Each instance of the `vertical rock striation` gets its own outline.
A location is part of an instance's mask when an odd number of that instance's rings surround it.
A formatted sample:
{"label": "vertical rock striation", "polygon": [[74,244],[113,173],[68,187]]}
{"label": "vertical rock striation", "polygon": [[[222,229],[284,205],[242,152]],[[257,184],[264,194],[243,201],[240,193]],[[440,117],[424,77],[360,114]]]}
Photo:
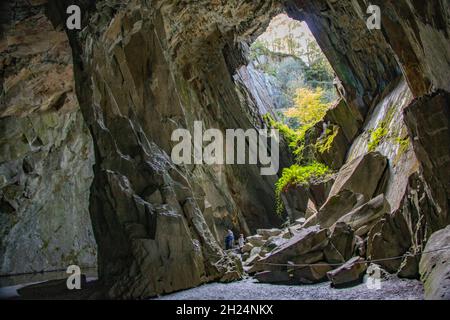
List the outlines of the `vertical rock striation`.
{"label": "vertical rock striation", "polygon": [[[78,96],[83,114],[93,136],[96,162],[94,169],[95,177],[91,192],[90,210],[98,246],[100,277],[108,283],[110,297],[144,297],[183,289],[213,280],[230,280],[239,277],[238,264],[224,254],[218,241],[222,242],[227,228],[248,233],[258,227],[269,227],[281,223],[275,212],[274,185],[277,176],[261,176],[258,166],[193,165],[175,166],[170,159],[172,146],[171,135],[175,129],[184,128],[194,132],[194,120],[203,121],[204,128],[217,128],[223,131],[228,128],[263,128],[263,122],[253,99],[243,84],[233,78],[237,68],[245,64],[242,41],[248,41],[267,24],[278,9],[275,1],[256,3],[196,1],[188,4],[168,1],[97,1],[95,8],[85,7],[85,28],[80,32],[69,32],[74,55]],[[58,12],[64,14],[64,2],[52,1],[49,13],[57,23]]]}
{"label": "vertical rock striation", "polygon": [[0,81],[2,88],[0,101],[0,275],[65,269],[73,263],[83,267],[96,267],[96,248],[88,208],[89,190],[93,175],[93,156],[92,141],[83,119],[75,96],[71,52],[66,33],[55,30],[44,13],[43,2],[9,1],[2,9],[2,34],[0,40]]}

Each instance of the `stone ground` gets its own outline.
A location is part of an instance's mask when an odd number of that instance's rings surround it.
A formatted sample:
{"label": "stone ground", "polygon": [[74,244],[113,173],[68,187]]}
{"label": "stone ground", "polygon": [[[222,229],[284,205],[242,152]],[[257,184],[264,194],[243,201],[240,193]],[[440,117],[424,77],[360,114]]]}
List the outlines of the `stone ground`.
{"label": "stone ground", "polygon": [[[424,295],[422,282],[415,280],[400,279],[390,275],[381,281],[381,289],[377,290],[369,289],[365,283],[350,288],[340,289],[331,288],[329,282],[311,285],[275,285],[258,283],[255,279],[248,277],[240,281],[229,283],[210,283],[199,287],[178,292],[159,297],[155,300],[276,300],[422,300]],[[16,284],[1,281],[0,296],[0,300],[7,299],[21,299],[18,294],[17,290],[33,283],[47,283],[39,281]],[[68,294],[54,295],[46,296],[45,291],[34,296],[26,297],[24,299],[85,299],[93,293],[94,287],[83,294],[79,292]],[[88,277],[88,282],[92,281],[95,282],[96,277]],[[55,278],[64,279],[64,277],[57,277],[55,274]],[[39,280],[34,278],[29,280]]]}
{"label": "stone ground", "polygon": [[388,278],[381,281],[381,289],[377,290],[369,289],[365,283],[350,288],[338,289],[331,288],[329,282],[311,285],[275,285],[258,283],[254,278],[247,278],[241,281],[226,284],[220,283],[214,283],[208,284],[195,288],[159,297],[160,300],[422,300],[424,295],[422,282],[415,280],[400,279],[394,276]]}

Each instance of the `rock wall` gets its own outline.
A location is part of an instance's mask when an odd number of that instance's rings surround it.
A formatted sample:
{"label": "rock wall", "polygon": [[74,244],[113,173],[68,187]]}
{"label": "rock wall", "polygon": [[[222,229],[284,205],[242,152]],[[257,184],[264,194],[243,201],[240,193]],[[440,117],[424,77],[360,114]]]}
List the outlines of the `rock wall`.
{"label": "rock wall", "polygon": [[[187,5],[169,1],[98,1],[94,10],[85,15],[85,29],[81,32],[69,32],[74,55],[78,96],[83,114],[93,136],[96,161],[94,182],[91,192],[90,209],[99,250],[99,274],[110,288],[109,295],[115,297],[144,297],[173,291],[198,285],[206,281],[235,279],[239,276],[238,265],[221,250],[225,229],[230,228],[237,232],[249,233],[259,227],[278,225],[281,221],[275,212],[274,186],[277,176],[261,176],[258,166],[191,165],[174,166],[170,159],[171,148],[176,144],[170,140],[173,129],[186,128],[192,132],[194,121],[202,120],[205,128],[262,128],[263,122],[253,99],[243,84],[233,78],[237,68],[245,63],[242,41],[248,40],[267,24],[277,10],[275,2],[247,3],[234,2],[229,4],[200,0]],[[64,13],[64,2],[53,1],[50,13]]]}
{"label": "rock wall", "polygon": [[401,64],[404,73],[415,98],[440,89],[450,91],[450,84],[448,71],[450,67],[450,44],[449,40],[450,34],[450,6],[448,0],[419,1],[409,0],[376,0],[372,2],[380,6],[382,13],[382,31]]}
{"label": "rock wall", "polygon": [[[357,121],[350,134],[342,127],[346,140],[365,133],[355,144],[369,147],[371,135],[386,118],[405,110],[406,127],[413,140],[414,157],[408,147],[400,153],[401,141],[395,151],[382,141],[374,148],[388,156],[391,168],[395,161],[405,161],[408,165],[398,165],[392,176],[402,179],[385,181],[381,174],[365,204],[351,213],[362,215],[374,211],[377,217],[390,211],[381,193],[391,181],[391,192],[386,193],[396,210],[377,223],[374,232],[366,228],[358,229],[373,241],[371,255],[384,246],[380,234],[390,236],[393,244],[397,243],[397,226],[402,224],[401,246],[391,248],[400,255],[410,248],[412,239],[405,230],[415,228],[423,216],[437,215],[437,219],[428,219],[435,230],[448,224],[449,175],[448,112],[449,22],[449,6],[447,0],[438,1],[436,6],[420,1],[405,0],[381,2],[383,17],[383,31],[366,30],[365,11],[369,1],[294,0],[285,2],[277,1],[202,1],[188,2],[132,0],[87,1],[51,0],[46,13],[56,27],[64,25],[66,7],[73,3],[80,4],[83,14],[83,31],[67,31],[73,54],[77,95],[83,116],[92,136],[96,162],[90,198],[90,212],[98,248],[100,277],[106,285],[110,297],[138,298],[179,290],[214,280],[229,281],[240,277],[240,264],[222,251],[220,243],[227,228],[248,234],[258,227],[268,227],[282,223],[275,213],[273,186],[277,176],[261,176],[257,166],[194,165],[174,166],[170,160],[172,130],[183,127],[194,133],[194,121],[202,120],[206,128],[263,128],[257,100],[235,72],[247,63],[244,53],[247,44],[262,32],[274,15],[285,9],[291,17],[306,21],[342,83],[344,103]],[[22,119],[37,115],[43,119],[45,133],[57,132],[68,133],[63,143],[25,135],[29,150],[17,156],[11,172],[27,176],[18,185],[31,186],[38,168],[23,160],[36,146],[45,145],[44,161],[50,161],[60,145],[60,163],[70,170],[72,179],[90,175],[77,174],[84,143],[80,133],[69,131],[66,118],[48,122],[47,116],[80,115],[70,105],[70,90],[56,82],[49,85],[45,100],[31,96],[37,106],[28,107],[21,102],[8,102],[8,108],[2,107],[0,115]],[[31,24],[40,40],[34,51],[24,50],[40,56],[49,36],[42,34],[38,19]],[[8,191],[0,207],[12,217],[15,211],[14,192]],[[2,84],[9,92],[27,76],[26,70]],[[403,140],[405,127],[389,120],[387,132],[395,132]],[[2,56],[1,65],[20,66],[20,59],[11,64]],[[419,211],[413,226],[404,221]],[[364,148],[355,147],[346,164]],[[5,178],[14,187],[7,189],[17,190],[17,179]],[[68,162],[67,149],[76,151],[73,160]],[[85,190],[87,184],[63,184]],[[411,91],[400,81],[402,70]],[[18,136],[22,136],[26,126],[20,123]],[[415,157],[420,165],[420,174],[416,174]],[[418,201],[411,200],[419,191],[422,196]],[[406,107],[412,94],[417,100]],[[54,169],[51,177],[61,181]],[[48,75],[43,79],[50,82],[55,76]],[[45,191],[52,190],[45,179]],[[14,221],[9,217],[5,225],[12,225]],[[17,147],[8,140],[7,148]],[[83,199],[85,192],[73,199]],[[64,193],[54,193],[61,200]],[[45,169],[53,167],[40,162]],[[396,187],[403,190],[395,196]],[[24,12],[19,4],[16,12]],[[20,96],[29,93],[20,89]],[[59,62],[52,70],[62,67]]]}
{"label": "rock wall", "polygon": [[88,208],[89,190],[93,177],[93,157],[92,140],[82,117],[74,91],[74,85],[71,52],[67,37],[64,32],[55,30],[45,14],[42,2],[34,1],[31,5],[23,1],[9,1],[2,9],[2,34],[0,40],[0,81],[2,88],[0,101],[0,275],[65,269],[73,263],[83,267],[96,267],[96,245],[94,240]]}
{"label": "rock wall", "polygon": [[450,196],[448,185],[450,178],[449,166],[450,162],[450,148],[448,99],[450,82],[450,76],[448,72],[450,65],[450,5],[448,1],[442,0],[427,2],[403,0],[386,2],[376,1],[387,13],[382,20],[383,32],[387,41],[397,56],[415,99],[405,110],[405,120],[410,135],[413,139],[414,150],[421,165],[421,171],[436,205],[436,211],[440,217],[442,228],[450,222],[449,208]]}
{"label": "rock wall", "polygon": [[361,133],[353,142],[348,152],[347,161],[350,161],[370,151],[378,151],[389,159],[389,165],[385,185],[385,194],[391,206],[392,212],[398,209],[405,193],[410,175],[418,171],[419,167],[403,117],[403,111],[411,102],[413,98],[406,82],[403,78],[394,88],[390,93],[386,95],[367,117]]}

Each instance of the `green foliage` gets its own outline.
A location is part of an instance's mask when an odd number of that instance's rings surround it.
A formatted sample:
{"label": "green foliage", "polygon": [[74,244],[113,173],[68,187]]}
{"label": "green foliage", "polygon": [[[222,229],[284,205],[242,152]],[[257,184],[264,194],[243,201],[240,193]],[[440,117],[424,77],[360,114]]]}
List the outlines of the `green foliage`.
{"label": "green foliage", "polygon": [[368,145],[368,151],[374,151],[386,137],[388,133],[388,131],[382,124],[375,129],[370,131],[370,139]]}
{"label": "green foliage", "polygon": [[369,131],[370,137],[368,145],[368,149],[369,151],[373,151],[384,141],[385,141],[389,133],[389,129],[388,131],[389,126],[392,121],[395,114],[396,109],[395,106],[391,105],[388,110],[384,118],[381,122],[376,128]]}
{"label": "green foliage", "polygon": [[295,98],[294,97],[295,106],[287,111],[286,114],[289,117],[297,118],[303,126],[310,128],[318,122],[322,120],[330,106],[330,104],[325,102],[324,96],[324,92],[322,88],[319,87],[313,90],[306,88],[300,88],[297,90]]}
{"label": "green foliage", "polygon": [[270,51],[268,48],[268,44],[262,41],[255,41],[250,47],[250,60],[254,60],[259,56],[263,55],[267,55],[271,52]]}
{"label": "green foliage", "polygon": [[294,145],[298,139],[298,135],[296,131],[290,128],[290,127],[283,123],[278,121],[275,121],[271,115],[266,113],[263,117],[263,119],[269,128],[277,129],[283,137],[285,141],[290,145],[288,146]]}
{"label": "green foliage", "polygon": [[401,137],[397,137],[396,136],[395,141],[399,146],[400,147],[398,152],[394,160],[394,165],[397,165],[398,162],[401,158],[409,148],[410,146],[410,140],[408,136],[407,136],[403,138]]}
{"label": "green foliage", "polygon": [[302,162],[304,147],[305,149],[305,141],[306,127],[302,127],[296,130],[292,129],[287,125],[281,122],[274,120],[270,114],[265,114],[263,118],[269,128],[277,129],[288,145],[289,148],[298,163]]}
{"label": "green foliage", "polygon": [[329,151],[331,148],[333,142],[339,131],[339,127],[337,126],[333,126],[330,128],[329,126],[326,130],[326,132],[324,136],[318,140],[315,146],[316,150],[320,153],[322,154]]}
{"label": "green foliage", "polygon": [[284,209],[283,204],[281,198],[281,193],[286,192],[289,187],[297,185],[303,185],[307,184],[312,181],[322,178],[330,173],[330,169],[326,166],[318,162],[313,162],[305,166],[302,166],[295,164],[288,168],[283,169],[282,175],[275,185],[275,189],[277,202],[277,213],[280,214],[282,213]]}

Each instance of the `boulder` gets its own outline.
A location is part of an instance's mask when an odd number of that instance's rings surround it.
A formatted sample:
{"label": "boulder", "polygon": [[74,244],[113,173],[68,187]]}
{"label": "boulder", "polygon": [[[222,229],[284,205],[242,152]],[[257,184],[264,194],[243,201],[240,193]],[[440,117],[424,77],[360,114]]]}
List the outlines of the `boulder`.
{"label": "boulder", "polygon": [[305,217],[308,206],[308,202],[310,197],[309,190],[308,186],[304,185],[298,185],[289,187],[286,191],[282,193],[281,197],[285,207],[288,215],[292,222],[293,221],[301,217]]}
{"label": "boulder", "polygon": [[246,238],[247,242],[254,246],[255,247],[260,247],[264,245],[265,241],[263,237],[264,236],[258,235],[254,235]]}
{"label": "boulder", "polygon": [[287,264],[298,265],[307,264],[311,264],[319,262],[324,260],[324,254],[323,250],[319,250],[317,251],[313,251],[296,257],[287,262],[289,263]]}
{"label": "boulder", "polygon": [[366,200],[366,201],[372,198],[375,194],[380,181],[382,178],[387,166],[387,158],[378,152],[370,152],[351,161],[343,166],[337,175],[335,182],[330,192],[330,198],[338,194],[343,190],[346,189],[356,194],[362,194]]}
{"label": "boulder", "polygon": [[315,205],[318,209],[319,208],[324,204],[327,199],[331,189],[334,183],[335,182],[334,177],[329,177],[324,180],[319,181],[310,183],[309,187],[310,195],[312,201]]}
{"label": "boulder", "polygon": [[317,213],[316,213],[312,215],[307,219],[306,220],[302,226],[302,227],[306,228],[314,226],[318,224]]}
{"label": "boulder", "polygon": [[321,282],[327,280],[327,273],[333,268],[325,262],[322,261],[311,265],[294,269],[293,274],[293,278],[294,280],[304,284],[311,284]]}
{"label": "boulder", "polygon": [[292,282],[292,278],[291,277],[287,271],[275,270],[271,270],[273,271],[264,271],[256,273],[254,276],[258,281],[262,283],[283,284],[287,284]]}
{"label": "boulder", "polygon": [[316,221],[321,227],[326,228],[330,227],[343,216],[351,211],[355,208],[361,205],[365,202],[365,197],[360,194],[356,194],[349,190],[344,189],[337,194],[330,197],[320,209],[316,216],[317,220]]}
{"label": "boulder", "polygon": [[265,263],[286,263],[297,257],[301,256],[310,252],[322,249],[328,244],[328,229],[321,229],[317,226],[314,227],[306,228],[301,230],[285,243],[274,250],[263,259],[258,262]]}
{"label": "boulder", "polygon": [[251,266],[253,265],[257,262],[261,260],[263,258],[258,254],[254,254],[256,255],[250,255],[250,257],[244,262],[244,266]]}
{"label": "boulder", "polygon": [[281,234],[282,230],[274,228],[272,229],[257,229],[257,234],[263,237],[263,240],[267,240],[271,237],[277,236]]}
{"label": "boulder", "polygon": [[329,244],[324,248],[323,252],[325,256],[327,262],[332,264],[343,263],[352,257],[354,251],[356,240],[352,229],[348,224],[341,222],[335,223],[334,229],[331,234],[329,238]]}
{"label": "boulder", "polygon": [[419,270],[421,279],[424,284],[425,292],[425,299],[432,300],[450,300],[450,250],[440,250],[440,249],[449,247],[450,241],[450,226],[447,227],[432,234],[428,241],[421,258],[419,265]]}
{"label": "boulder", "polygon": [[239,271],[232,269],[233,270],[226,271],[220,279],[219,281],[223,283],[226,283],[235,281],[240,280],[242,279],[242,275]]}
{"label": "boulder", "polygon": [[339,219],[337,223],[344,223],[349,225],[355,231],[356,235],[361,236],[367,234],[374,224],[385,214],[390,212],[390,206],[383,194],[382,194],[359,207],[353,210]]}
{"label": "boulder", "polygon": [[246,243],[242,248],[242,253],[246,253],[251,252],[254,247],[251,243]]}
{"label": "boulder", "polygon": [[[401,256],[407,252],[411,246],[411,236],[406,222],[401,212],[397,211],[392,214],[387,214],[373,226],[368,235],[367,250],[367,257],[372,260],[384,259]],[[401,264],[402,260],[401,258],[397,259],[386,260],[378,262],[381,266],[389,272],[393,273],[397,272]]]}
{"label": "boulder", "polygon": [[242,254],[242,261],[246,261],[250,256],[250,253],[248,252],[246,252]]}
{"label": "boulder", "polygon": [[338,268],[334,270],[328,272],[327,275],[329,279],[334,287],[341,287],[350,286],[356,284],[361,283],[365,272],[367,268],[366,262],[364,264],[364,259],[360,257],[354,257]]}
{"label": "boulder", "polygon": [[356,255],[358,255],[365,258],[367,249],[366,248],[366,243],[364,239],[359,236],[355,235],[355,251]]}
{"label": "boulder", "polygon": [[415,255],[409,253],[407,254],[406,254],[399,268],[397,275],[401,278],[415,279],[419,279],[419,258]]}
{"label": "boulder", "polygon": [[288,240],[280,236],[274,236],[270,238],[269,238],[264,245],[263,248],[269,252],[282,245],[288,241]]}

